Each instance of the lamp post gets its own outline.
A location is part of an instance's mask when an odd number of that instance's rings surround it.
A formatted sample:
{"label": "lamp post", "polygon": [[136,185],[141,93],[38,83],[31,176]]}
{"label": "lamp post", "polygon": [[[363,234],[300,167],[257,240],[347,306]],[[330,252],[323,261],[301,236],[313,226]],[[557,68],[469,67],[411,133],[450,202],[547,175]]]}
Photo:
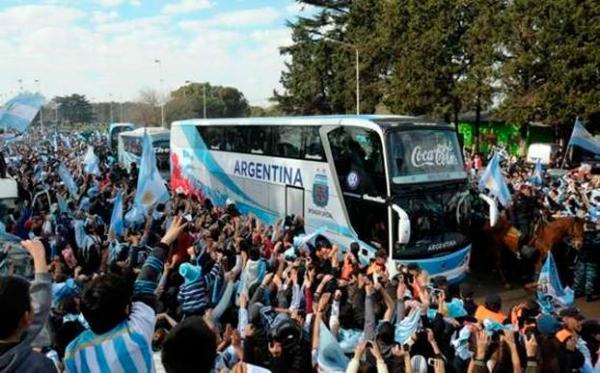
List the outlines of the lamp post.
{"label": "lamp post", "polygon": [[110,122],[112,123],[114,122],[113,117],[113,110],[112,95],[113,94],[109,93],[110,105]]}
{"label": "lamp post", "polygon": [[23,81],[22,79],[18,79],[19,87],[19,93],[22,93],[23,91]]}
{"label": "lamp post", "polygon": [[[160,92],[162,96],[163,88],[162,65],[161,60],[155,59],[155,62],[158,66],[159,72]],[[164,102],[161,98],[161,126],[165,128],[165,111]]]}
{"label": "lamp post", "polygon": [[356,90],[355,94],[356,98],[356,114],[359,115],[360,113],[360,68],[359,64],[360,60],[359,51],[357,46],[353,44],[329,38],[321,35],[323,40],[331,43],[340,45],[349,48],[354,49],[355,53],[355,72],[356,86],[355,90]]}
{"label": "lamp post", "polygon": [[[40,108],[40,124],[42,132],[43,132],[44,127],[43,118],[43,109],[44,105],[42,103],[42,105]],[[41,86],[40,81],[39,79],[35,79],[35,82],[37,86],[37,93],[41,95]]]}
{"label": "lamp post", "polygon": [[207,114],[206,97],[206,88],[207,82],[203,83],[203,118],[205,119],[207,118]]}

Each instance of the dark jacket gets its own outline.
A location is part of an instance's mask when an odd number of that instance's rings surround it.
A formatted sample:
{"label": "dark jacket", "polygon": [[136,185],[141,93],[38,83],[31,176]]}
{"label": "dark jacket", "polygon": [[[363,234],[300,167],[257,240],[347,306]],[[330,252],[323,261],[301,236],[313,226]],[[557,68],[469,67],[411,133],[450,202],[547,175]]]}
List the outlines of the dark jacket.
{"label": "dark jacket", "polygon": [[12,347],[0,352],[0,372],[6,373],[57,372],[51,360],[39,353],[32,351],[31,346],[33,341],[38,335],[48,319],[51,302],[51,276],[47,273],[35,275],[35,279],[31,282],[30,292],[34,314],[33,322],[22,338],[21,342]]}

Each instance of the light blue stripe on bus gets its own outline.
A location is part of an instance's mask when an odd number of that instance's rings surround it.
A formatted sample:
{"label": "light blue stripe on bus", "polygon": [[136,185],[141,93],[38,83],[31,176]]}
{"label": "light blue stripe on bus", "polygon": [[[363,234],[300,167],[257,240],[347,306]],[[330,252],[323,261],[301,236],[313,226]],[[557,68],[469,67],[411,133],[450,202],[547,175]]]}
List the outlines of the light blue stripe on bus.
{"label": "light blue stripe on bus", "polygon": [[[215,160],[198,133],[195,127],[184,127],[183,130],[186,137],[193,139],[197,146],[194,150],[194,157],[200,161],[207,169],[211,177],[215,177],[223,186],[246,201],[236,201],[238,204],[246,202],[245,206],[249,212],[256,214],[261,220],[266,217],[265,221],[272,221],[276,220],[279,214],[266,208],[257,202],[243,191],[227,174]],[[204,189],[207,194],[213,194],[215,198],[213,190],[204,184]],[[184,149],[184,155],[187,153]]]}

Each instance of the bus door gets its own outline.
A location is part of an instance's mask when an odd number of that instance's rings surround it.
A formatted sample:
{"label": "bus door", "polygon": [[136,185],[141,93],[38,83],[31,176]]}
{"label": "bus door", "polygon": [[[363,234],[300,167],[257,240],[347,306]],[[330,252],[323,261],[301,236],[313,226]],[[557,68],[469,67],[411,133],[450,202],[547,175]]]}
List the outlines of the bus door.
{"label": "bus door", "polygon": [[382,141],[380,136],[375,131],[358,127],[338,127],[326,133],[330,151],[329,159],[333,161],[334,166],[350,223],[361,240],[374,246],[388,249],[388,208],[386,204],[387,193]]}
{"label": "bus door", "polygon": [[286,209],[286,216],[294,215],[297,216],[304,216],[304,198],[305,192],[304,188],[294,187],[295,186],[286,185],[285,193]]}

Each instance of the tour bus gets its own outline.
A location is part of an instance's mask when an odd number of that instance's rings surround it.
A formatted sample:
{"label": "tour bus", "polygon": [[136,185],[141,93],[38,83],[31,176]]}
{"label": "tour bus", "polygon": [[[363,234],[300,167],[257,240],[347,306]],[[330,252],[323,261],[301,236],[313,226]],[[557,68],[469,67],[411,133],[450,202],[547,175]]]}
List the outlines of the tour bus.
{"label": "tour bus", "polygon": [[326,229],[325,235],[344,250],[353,242],[360,243],[360,260],[365,261],[384,248],[393,264],[416,263],[431,274],[444,275],[453,282],[462,279],[468,267],[471,247],[468,234],[471,195],[468,191],[467,177],[456,132],[450,125],[430,122],[412,117],[361,115],[275,118],[248,118],[174,121],[171,130],[171,185],[173,190],[209,198],[216,204],[224,204],[228,198],[233,199],[241,212],[253,214],[270,226],[287,215],[303,216],[306,232]]}
{"label": "tour bus", "polygon": [[109,129],[109,144],[110,150],[113,154],[117,151],[119,134],[123,132],[130,131],[135,129],[135,125],[132,123],[111,123]]}
{"label": "tour bus", "polygon": [[136,163],[139,169],[143,146],[143,137],[145,132],[149,135],[155,152],[158,169],[162,177],[167,181],[170,176],[169,148],[170,144],[170,131],[162,127],[147,127],[145,128],[139,128],[132,131],[123,132],[119,134],[118,143],[118,159],[121,165],[129,171],[132,163]]}

